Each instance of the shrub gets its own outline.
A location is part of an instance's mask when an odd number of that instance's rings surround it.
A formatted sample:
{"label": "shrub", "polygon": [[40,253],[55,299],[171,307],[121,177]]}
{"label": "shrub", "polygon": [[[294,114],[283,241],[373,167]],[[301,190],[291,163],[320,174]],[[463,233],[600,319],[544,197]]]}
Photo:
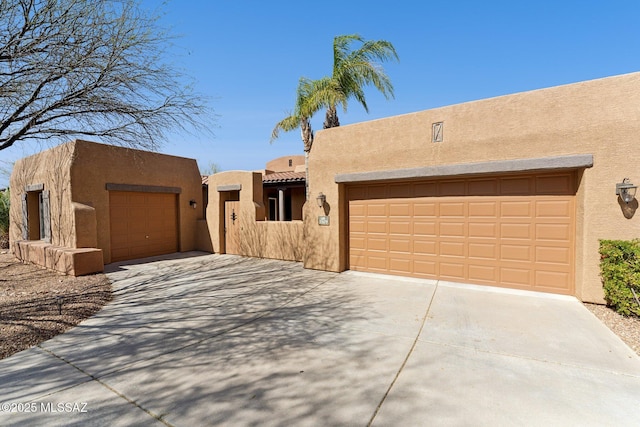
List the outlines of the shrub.
{"label": "shrub", "polygon": [[630,241],[608,240],[600,240],[600,247],[601,260],[600,264],[601,274],[603,281],[605,297],[607,304],[621,314],[627,316],[631,315],[640,316],[640,306],[636,300],[633,290],[640,300],[640,239],[635,239]]}
{"label": "shrub", "polygon": [[9,240],[8,236],[9,230],[9,204],[10,202],[9,191],[8,189],[4,191],[0,191],[0,248],[9,248]]}

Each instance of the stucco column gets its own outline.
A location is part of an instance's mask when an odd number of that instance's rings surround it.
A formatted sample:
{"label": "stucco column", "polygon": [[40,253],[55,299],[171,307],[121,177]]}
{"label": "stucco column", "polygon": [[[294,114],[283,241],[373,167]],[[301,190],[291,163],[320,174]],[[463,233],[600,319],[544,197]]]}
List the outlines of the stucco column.
{"label": "stucco column", "polygon": [[278,212],[278,220],[280,221],[284,221],[285,219],[284,198],[284,193],[285,189],[281,187],[282,188],[278,188],[278,207],[279,205]]}

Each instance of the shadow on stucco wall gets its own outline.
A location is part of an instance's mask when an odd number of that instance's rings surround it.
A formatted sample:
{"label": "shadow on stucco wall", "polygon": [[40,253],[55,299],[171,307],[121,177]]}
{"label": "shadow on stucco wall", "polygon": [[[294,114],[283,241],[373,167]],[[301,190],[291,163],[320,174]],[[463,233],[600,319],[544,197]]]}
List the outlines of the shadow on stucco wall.
{"label": "shadow on stucco wall", "polygon": [[291,261],[302,261],[304,251],[303,244],[303,225],[302,221],[288,221],[284,222],[276,221],[263,221],[255,222],[248,220],[242,222],[242,229],[240,239],[240,246],[241,254],[245,256],[286,260]]}
{"label": "shadow on stucco wall", "polygon": [[622,213],[625,218],[630,219],[634,217],[636,210],[638,209],[639,203],[638,205],[638,200],[634,198],[631,202],[628,203],[624,202],[620,196],[618,196],[618,203],[621,209]]}

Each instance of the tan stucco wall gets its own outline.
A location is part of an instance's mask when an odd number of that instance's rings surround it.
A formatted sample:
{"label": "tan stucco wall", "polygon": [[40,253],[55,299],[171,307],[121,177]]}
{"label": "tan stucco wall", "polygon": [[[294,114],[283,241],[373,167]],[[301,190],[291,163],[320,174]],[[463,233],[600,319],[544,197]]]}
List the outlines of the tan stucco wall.
{"label": "tan stucco wall", "polygon": [[[13,244],[22,239],[23,218],[21,197],[25,190],[25,186],[43,184],[44,190],[50,191],[51,226],[52,232],[50,244],[65,247],[75,247],[77,235],[75,230],[70,181],[70,173],[74,149],[74,144],[64,144],[59,146],[19,160],[15,163],[10,180],[11,195],[10,214],[10,240]],[[34,228],[38,228],[38,224],[33,224]]]}
{"label": "tan stucco wall", "polygon": [[[343,185],[335,184],[336,174],[503,160],[522,159],[577,154],[594,154],[594,167],[584,170],[577,194],[576,267],[576,296],[582,300],[603,302],[603,295],[599,272],[598,239],[630,239],[640,235],[640,214],[626,220],[615,196],[615,183],[628,176],[635,184],[640,183],[640,170],[632,159],[638,147],[637,139],[640,134],[640,73],[619,76],[472,102],[320,131],[316,135],[309,160],[311,200],[323,191],[330,209],[331,226],[319,226],[317,222],[318,208],[309,204],[305,211],[305,231],[309,240],[316,242],[317,248],[305,255],[305,267],[340,271],[346,268],[346,210]],[[436,122],[443,122],[444,141],[437,143],[431,142],[432,124]]]}
{"label": "tan stucco wall", "polygon": [[191,159],[83,141],[75,141],[76,150],[71,169],[72,196],[74,202],[94,208],[96,213],[96,239],[98,247],[103,249],[105,265],[111,261],[110,229],[109,220],[109,192],[106,188],[106,183],[166,187],[176,187],[181,190],[178,196],[179,240],[179,251],[197,250],[197,219],[202,218],[202,210],[192,208],[189,204],[189,200],[195,200],[198,205],[202,206],[202,179],[195,160]]}
{"label": "tan stucco wall", "polygon": [[[207,209],[207,221],[213,247],[214,253],[225,253],[224,234],[224,202],[237,194],[240,205],[239,217],[241,226],[240,235],[240,249],[241,255],[247,256],[301,261],[303,250],[303,226],[302,221],[288,221],[284,222],[270,221],[264,221],[265,211],[262,182],[262,175],[256,172],[238,171],[225,171],[209,177],[209,201]],[[221,189],[225,190],[229,188],[240,189],[229,191],[217,191]]]}
{"label": "tan stucco wall", "polygon": [[[283,156],[272,160],[267,163],[265,167],[266,171],[276,172],[295,171],[297,167],[305,165],[305,159],[304,155],[290,155],[288,156]],[[289,166],[289,160],[291,160],[292,166]]]}
{"label": "tan stucco wall", "polygon": [[[188,202],[194,199],[199,206],[203,204],[201,177],[195,160],[78,140],[70,142],[20,160],[15,165],[11,180],[11,189],[23,189],[25,185],[43,183],[45,190],[51,191],[51,215],[52,245],[70,248],[102,248],[105,265],[111,261],[110,240],[109,193],[106,188],[106,183],[163,187],[176,187],[180,189],[178,196],[179,216],[179,251],[200,249],[197,244],[197,219],[202,217],[203,209],[193,209]],[[11,211],[12,218],[11,239],[16,241],[21,239],[21,213],[20,191],[11,191],[12,198]]]}
{"label": "tan stucco wall", "polygon": [[258,220],[263,220],[265,215],[262,200],[262,174],[257,172],[243,171],[225,171],[209,176],[209,198],[206,215],[214,253],[226,253],[224,246],[224,200],[230,200],[228,191],[218,192],[219,187],[232,186],[242,189],[238,192],[240,203],[240,218],[243,223],[251,224]]}

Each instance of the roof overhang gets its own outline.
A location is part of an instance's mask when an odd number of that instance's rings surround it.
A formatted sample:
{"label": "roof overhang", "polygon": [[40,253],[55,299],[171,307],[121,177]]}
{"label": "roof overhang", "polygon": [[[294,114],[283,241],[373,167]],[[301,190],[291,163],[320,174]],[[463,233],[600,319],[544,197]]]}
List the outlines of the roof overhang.
{"label": "roof overhang", "polygon": [[493,174],[499,174],[546,171],[580,169],[593,167],[593,154],[581,154],[579,155],[572,155],[538,158],[495,161],[447,165],[364,172],[336,174],[335,183],[347,183],[382,181],[411,180],[459,176]]}

